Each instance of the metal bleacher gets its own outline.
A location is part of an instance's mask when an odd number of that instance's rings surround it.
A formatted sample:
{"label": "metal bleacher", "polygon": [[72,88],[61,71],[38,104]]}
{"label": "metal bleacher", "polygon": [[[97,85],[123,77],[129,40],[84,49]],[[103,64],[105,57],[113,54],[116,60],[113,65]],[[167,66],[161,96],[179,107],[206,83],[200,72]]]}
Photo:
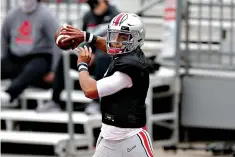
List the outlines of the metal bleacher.
{"label": "metal bleacher", "polygon": [[[44,132],[28,131],[22,131],[13,126],[18,121],[52,123],[62,123],[67,124],[69,120],[69,116],[66,112],[52,113],[38,113],[33,110],[27,110],[27,100],[31,99],[36,100],[38,105],[42,105],[43,103],[51,98],[51,90],[47,90],[31,88],[27,88],[21,96],[20,100],[22,103],[22,110],[2,110],[0,116],[2,121],[6,122],[6,129],[1,131],[0,135],[1,137],[1,142],[43,145],[51,145],[55,147],[55,152],[60,155],[63,151],[67,144],[65,141],[70,138],[68,133],[48,133],[45,127]],[[151,136],[153,136],[153,124],[157,124],[165,126],[173,131],[172,135],[169,139],[162,141],[157,141],[155,145],[175,144],[178,140],[178,104],[173,104],[173,111],[166,113],[156,114],[152,113],[153,105],[165,105],[163,104],[153,104],[153,98],[158,97],[164,97],[171,94],[180,93],[181,89],[180,90],[181,85],[179,77],[175,79],[175,73],[174,69],[162,67],[158,71],[151,75],[150,80],[150,86],[146,100],[148,120],[147,123],[147,128]],[[163,36],[164,29],[163,20],[161,17],[163,14],[164,3],[158,3],[160,4],[145,12],[147,16],[143,16],[142,18],[146,25],[147,32],[146,37],[146,41],[143,48],[147,56],[155,56],[159,54],[163,46],[161,41]],[[101,126],[101,115],[87,115],[81,112],[73,112],[72,117],[74,124],[79,124],[83,125],[85,129],[83,134],[75,134],[76,147],[81,147],[88,146],[89,150],[93,150],[94,139],[92,130]],[[85,6],[68,5],[61,3],[58,8],[54,2],[48,5],[55,12],[60,12],[57,15],[61,22],[61,24],[70,21],[76,26],[80,26],[79,21],[84,11],[88,8]],[[141,8],[140,0],[120,0],[121,2],[117,3],[118,0],[114,0],[114,4],[117,4],[120,10],[125,11],[133,11],[130,9],[135,9],[134,12]],[[82,91],[71,90],[71,98],[72,102],[89,103],[91,100],[85,97]],[[198,35],[196,31],[198,24],[198,20],[190,20],[189,24],[191,27],[191,36],[190,40],[194,41],[198,41]],[[153,88],[165,85],[169,86],[169,90],[163,93],[154,93]],[[213,39],[215,42],[219,42],[219,28],[213,26],[214,30]],[[69,75],[72,80],[76,80],[78,75],[76,71],[70,71]],[[68,97],[66,90],[64,90],[61,95],[62,100],[66,101]],[[182,40],[185,40],[185,24],[183,21],[182,26]],[[198,44],[191,42],[188,46],[192,49],[198,49]],[[211,49],[219,50],[219,44],[212,44]],[[203,22],[205,28],[200,34],[206,34],[203,31],[207,31],[207,21]],[[208,44],[201,44],[200,49],[208,49]],[[186,50],[186,45],[183,41],[180,46],[182,50]],[[168,120],[174,120],[171,125],[164,122]],[[130,2],[136,5],[136,7],[128,7]],[[13,0],[10,3],[12,7],[17,2]],[[202,36],[203,40],[207,40],[207,36]],[[158,9],[157,14],[158,18],[155,17],[157,8]]]}

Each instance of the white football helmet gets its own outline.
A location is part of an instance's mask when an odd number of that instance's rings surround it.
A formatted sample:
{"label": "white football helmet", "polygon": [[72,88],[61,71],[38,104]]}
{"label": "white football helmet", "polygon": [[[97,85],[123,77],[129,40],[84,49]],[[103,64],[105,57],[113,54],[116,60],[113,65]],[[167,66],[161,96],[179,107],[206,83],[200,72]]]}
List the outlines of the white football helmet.
{"label": "white football helmet", "polygon": [[121,13],[119,14],[113,18],[108,27],[107,33],[106,40],[107,53],[113,55],[131,52],[137,48],[142,46],[144,42],[146,30],[143,22],[139,16],[135,14],[131,13]]}

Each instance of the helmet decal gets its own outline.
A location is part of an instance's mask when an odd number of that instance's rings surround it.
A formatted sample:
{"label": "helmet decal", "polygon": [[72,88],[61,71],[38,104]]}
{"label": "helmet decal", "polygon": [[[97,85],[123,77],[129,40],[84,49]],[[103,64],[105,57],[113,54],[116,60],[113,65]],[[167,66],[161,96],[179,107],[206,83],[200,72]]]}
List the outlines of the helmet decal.
{"label": "helmet decal", "polygon": [[118,25],[123,17],[127,14],[125,13],[120,13],[119,16],[118,14],[116,18],[113,22],[114,26],[118,26]]}
{"label": "helmet decal", "polygon": [[129,14],[125,14],[121,19],[119,23],[119,27],[126,19],[127,21],[128,15]]}

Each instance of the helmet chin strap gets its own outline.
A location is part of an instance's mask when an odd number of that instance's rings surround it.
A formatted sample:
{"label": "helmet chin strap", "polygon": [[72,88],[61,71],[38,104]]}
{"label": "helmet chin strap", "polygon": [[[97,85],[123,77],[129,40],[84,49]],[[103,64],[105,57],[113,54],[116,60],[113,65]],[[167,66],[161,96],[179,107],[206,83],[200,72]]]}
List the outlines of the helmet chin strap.
{"label": "helmet chin strap", "polygon": [[38,2],[37,0],[20,0],[19,3],[19,5],[22,11],[26,13],[30,13],[36,10]]}

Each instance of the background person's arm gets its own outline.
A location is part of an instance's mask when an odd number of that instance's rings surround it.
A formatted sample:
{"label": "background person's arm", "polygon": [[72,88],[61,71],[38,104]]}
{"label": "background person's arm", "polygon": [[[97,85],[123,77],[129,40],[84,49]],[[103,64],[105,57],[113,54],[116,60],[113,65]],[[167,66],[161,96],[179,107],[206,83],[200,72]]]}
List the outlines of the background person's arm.
{"label": "background person's arm", "polygon": [[5,56],[10,50],[10,27],[12,16],[13,16],[12,13],[10,14],[8,14],[4,20],[2,25],[1,34],[1,58]]}
{"label": "background person's arm", "polygon": [[56,32],[59,27],[58,21],[50,14],[52,13],[48,13],[46,9],[45,13],[44,11],[45,15],[43,17],[43,30],[45,33],[52,47],[52,53],[53,57],[52,60],[51,71],[55,71],[57,67],[58,63],[62,53],[61,49],[55,44],[54,39],[54,32]]}

